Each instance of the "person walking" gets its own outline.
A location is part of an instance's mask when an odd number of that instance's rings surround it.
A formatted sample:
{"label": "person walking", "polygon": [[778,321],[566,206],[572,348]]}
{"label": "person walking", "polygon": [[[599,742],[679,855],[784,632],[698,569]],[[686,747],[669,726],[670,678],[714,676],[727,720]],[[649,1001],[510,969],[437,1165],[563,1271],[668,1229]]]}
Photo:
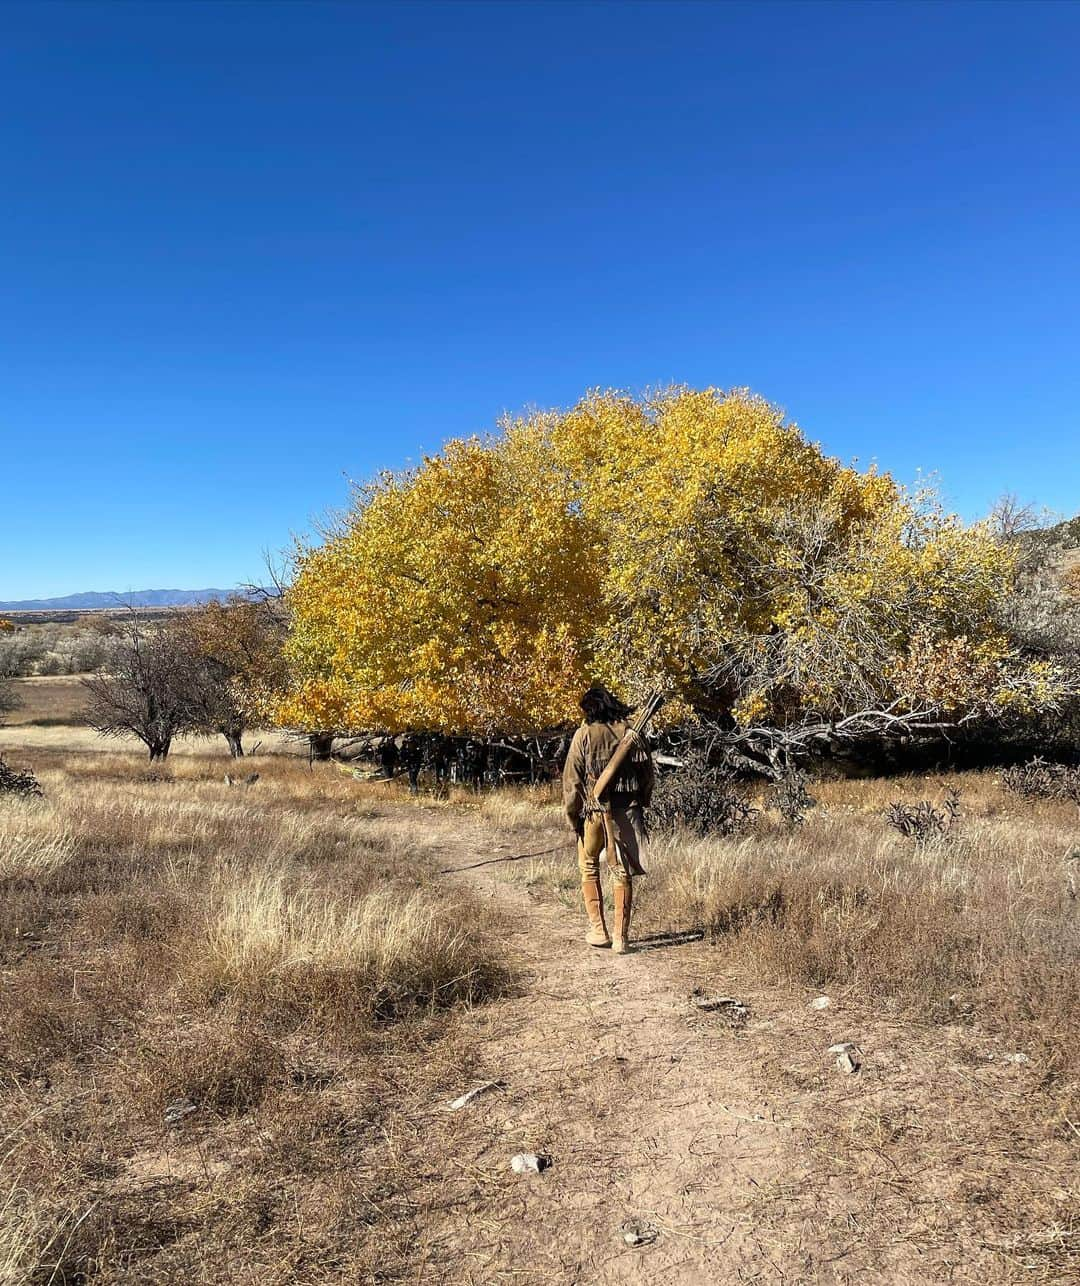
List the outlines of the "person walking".
{"label": "person walking", "polygon": [[[640,814],[650,803],[654,781],[654,767],[647,747],[640,741],[620,768],[605,795],[603,808],[594,795],[596,782],[627,732],[627,719],[633,710],[600,684],[593,684],[579,701],[585,719],[571,741],[563,772],[563,790],[566,815],[578,838],[578,859],[584,905],[589,923],[586,942],[593,947],[610,947],[618,955],[628,951],[633,899],[632,873],[640,871],[635,813]],[[606,847],[606,860],[613,879],[614,909],[613,933],[609,936],[605,920],[599,857]],[[608,844],[604,808],[609,808],[616,845]]]}

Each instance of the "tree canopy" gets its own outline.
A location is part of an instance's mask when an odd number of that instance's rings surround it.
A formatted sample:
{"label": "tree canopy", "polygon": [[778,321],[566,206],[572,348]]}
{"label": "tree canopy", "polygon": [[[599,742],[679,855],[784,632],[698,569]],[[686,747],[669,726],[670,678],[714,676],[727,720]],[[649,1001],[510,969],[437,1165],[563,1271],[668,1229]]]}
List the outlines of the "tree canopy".
{"label": "tree canopy", "polygon": [[854,468],[826,455],[774,406],[750,392],[671,388],[643,398],[596,391],[567,412],[538,412],[505,421],[492,437],[453,441],[417,468],[357,487],[349,514],[321,545],[300,548],[288,603],[293,627],[285,650],[293,683],[276,711],[281,722],[308,728],[401,729],[480,733],[532,731],[574,720],[580,691],[594,678],[633,694],[655,685],[675,695],[669,718],[705,715],[743,727],[836,718],[870,706],[960,712],[1052,703],[1061,679],[1050,662],[1025,660],[1000,624],[1016,570],[1015,553],[988,525],[964,525],[924,495],[910,495],[887,474]]}

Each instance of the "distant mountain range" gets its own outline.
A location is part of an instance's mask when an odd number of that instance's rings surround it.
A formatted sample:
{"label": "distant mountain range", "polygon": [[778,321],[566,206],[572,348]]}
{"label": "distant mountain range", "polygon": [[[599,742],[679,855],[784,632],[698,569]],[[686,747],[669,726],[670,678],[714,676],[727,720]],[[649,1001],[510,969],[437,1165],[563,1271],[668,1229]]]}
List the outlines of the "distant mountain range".
{"label": "distant mountain range", "polygon": [[59,611],[63,610],[86,611],[121,608],[129,606],[158,608],[195,605],[225,598],[236,591],[210,588],[198,590],[160,589],[123,592],[83,592],[60,597],[17,601],[0,601],[0,611]]}

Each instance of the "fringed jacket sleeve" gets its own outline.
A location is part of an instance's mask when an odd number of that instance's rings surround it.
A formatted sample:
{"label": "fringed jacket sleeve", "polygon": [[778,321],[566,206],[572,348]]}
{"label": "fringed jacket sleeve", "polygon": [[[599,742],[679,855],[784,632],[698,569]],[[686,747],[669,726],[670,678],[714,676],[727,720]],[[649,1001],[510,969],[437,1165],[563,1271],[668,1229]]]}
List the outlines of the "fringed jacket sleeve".
{"label": "fringed jacket sleeve", "polygon": [[587,794],[585,742],[586,728],[583,724],[576,731],[570,745],[563,771],[563,795],[565,812],[572,826],[576,827],[585,810]]}

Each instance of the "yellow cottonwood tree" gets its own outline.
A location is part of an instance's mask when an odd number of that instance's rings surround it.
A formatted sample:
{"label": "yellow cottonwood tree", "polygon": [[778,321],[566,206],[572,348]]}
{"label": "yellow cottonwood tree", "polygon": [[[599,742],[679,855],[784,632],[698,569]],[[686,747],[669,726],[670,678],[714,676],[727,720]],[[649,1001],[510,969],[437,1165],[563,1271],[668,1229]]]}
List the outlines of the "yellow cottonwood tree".
{"label": "yellow cottonwood tree", "polygon": [[[676,695],[672,716],[702,711],[744,726],[783,725],[874,706],[943,708],[942,675],[964,672],[961,704],[1053,701],[1057,675],[1031,673],[998,629],[998,608],[1014,576],[1013,555],[986,527],[963,525],[922,496],[910,497],[887,475],[851,468],[825,455],[772,405],[749,392],[673,388],[639,399],[617,393],[592,393],[566,413],[538,413],[507,421],[492,438],[456,441],[406,475],[387,475],[358,490],[345,525],[321,546],[301,551],[289,599],[293,625],[287,653],[295,681],[278,714],[283,722],[308,727],[524,732],[571,720],[581,688],[595,676],[633,694],[655,683]],[[949,666],[929,663],[937,644],[947,645]]]}
{"label": "yellow cottonwood tree", "polygon": [[321,547],[303,552],[289,600],[294,625],[288,653],[298,680],[280,712],[282,721],[306,726],[490,732],[560,723],[571,715],[588,671],[589,606],[599,599],[598,561],[575,509],[565,473],[556,467],[542,417],[497,439],[457,441],[407,475],[386,475],[356,492],[353,511],[343,531]]}

